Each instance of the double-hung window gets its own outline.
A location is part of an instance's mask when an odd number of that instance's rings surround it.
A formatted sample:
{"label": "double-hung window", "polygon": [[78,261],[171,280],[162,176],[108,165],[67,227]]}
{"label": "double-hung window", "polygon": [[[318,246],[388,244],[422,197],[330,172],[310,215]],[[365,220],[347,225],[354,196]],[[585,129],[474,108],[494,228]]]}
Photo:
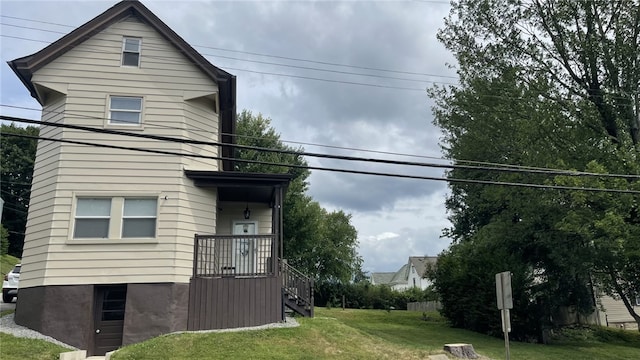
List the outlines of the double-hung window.
{"label": "double-hung window", "polygon": [[141,38],[127,37],[123,37],[122,54],[122,65],[124,66],[139,67],[140,62],[141,42]]}
{"label": "double-hung window", "polygon": [[154,238],[156,234],[157,199],[153,198],[125,198],[122,223],[122,238]]}
{"label": "double-hung window", "polygon": [[109,123],[113,125],[141,125],[142,103],[142,97],[134,97],[112,96],[109,99]]}
{"label": "double-hung window", "polygon": [[76,204],[75,221],[74,238],[82,239],[83,238],[108,238],[111,213],[111,198],[78,198]]}

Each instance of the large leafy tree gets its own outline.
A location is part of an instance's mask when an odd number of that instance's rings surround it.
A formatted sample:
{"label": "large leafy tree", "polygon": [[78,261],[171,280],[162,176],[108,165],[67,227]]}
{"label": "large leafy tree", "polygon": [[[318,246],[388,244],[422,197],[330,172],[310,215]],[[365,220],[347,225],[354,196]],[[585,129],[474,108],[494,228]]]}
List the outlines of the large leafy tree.
{"label": "large leafy tree", "polygon": [[2,223],[8,232],[8,254],[21,258],[24,241],[24,234],[26,225],[33,171],[37,145],[36,140],[7,135],[16,134],[32,136],[38,136],[39,132],[38,128],[30,126],[25,128],[16,126],[12,124],[1,124],[0,136],[0,195],[4,201],[4,208],[2,214]]}
{"label": "large leafy tree", "polygon": [[[449,158],[506,164],[571,169],[601,173],[640,175],[639,105],[640,93],[640,2],[636,0],[554,0],[550,1],[484,0],[464,0],[452,3],[451,13],[438,35],[443,44],[457,56],[460,87],[433,87],[430,94],[436,99],[435,122],[444,132],[444,152]],[[546,319],[562,306],[573,306],[585,313],[595,306],[594,289],[622,299],[631,315],[640,323],[640,318],[629,304],[640,291],[638,268],[639,200],[637,194],[612,194],[492,187],[482,185],[452,184],[447,206],[453,226],[448,232],[455,244],[443,255],[442,264],[458,264],[473,273],[478,267],[468,266],[475,247],[488,242],[508,250],[519,279],[530,279],[519,290],[531,293],[519,306],[542,310],[541,318]],[[483,170],[456,169],[448,173],[449,177],[488,180],[639,190],[638,178],[614,179],[607,177],[553,177],[523,173],[502,173]],[[451,286],[453,277],[443,269],[436,277],[436,286]],[[484,331],[488,328],[470,326],[463,320],[455,324]],[[488,311],[477,309],[485,319],[496,315]],[[458,277],[457,286],[469,286],[469,281]],[[457,307],[455,297],[444,306]],[[484,256],[485,261],[497,262],[490,256]],[[488,272],[483,279],[494,276]]]}
{"label": "large leafy tree", "polygon": [[[341,211],[330,212],[324,209],[306,193],[310,172],[306,169],[307,163],[300,154],[287,152],[301,152],[302,148],[294,148],[286,145],[281,141],[280,136],[271,125],[270,120],[259,114],[255,115],[245,109],[237,117],[237,144],[255,147],[282,150],[286,152],[271,152],[238,147],[236,155],[239,159],[256,160],[261,163],[236,162],[236,170],[245,172],[284,173],[292,174],[293,178],[285,197],[283,214],[284,222],[284,256],[290,264],[319,281],[348,281],[361,271],[361,259],[357,252],[357,232],[350,222],[351,216]],[[285,165],[296,165],[291,167]]]}

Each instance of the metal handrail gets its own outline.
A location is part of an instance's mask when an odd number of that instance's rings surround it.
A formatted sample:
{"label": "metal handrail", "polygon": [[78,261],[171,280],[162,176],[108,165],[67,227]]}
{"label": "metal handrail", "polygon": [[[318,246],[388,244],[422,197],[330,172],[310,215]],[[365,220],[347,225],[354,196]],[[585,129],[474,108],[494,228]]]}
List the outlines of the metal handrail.
{"label": "metal handrail", "polygon": [[304,304],[312,309],[313,307],[313,279],[305,275],[301,272],[290,265],[282,261],[280,261],[283,278],[283,289],[288,295],[296,298],[296,300],[301,300]]}

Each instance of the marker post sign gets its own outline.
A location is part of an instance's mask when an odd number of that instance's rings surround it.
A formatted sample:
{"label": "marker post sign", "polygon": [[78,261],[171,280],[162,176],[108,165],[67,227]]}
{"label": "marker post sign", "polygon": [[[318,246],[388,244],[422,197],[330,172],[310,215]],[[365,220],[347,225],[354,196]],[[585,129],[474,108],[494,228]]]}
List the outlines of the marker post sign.
{"label": "marker post sign", "polygon": [[495,275],[496,279],[497,306],[501,311],[502,328],[505,340],[506,359],[510,360],[509,339],[509,332],[511,331],[510,316],[509,310],[513,308],[512,292],[511,287],[511,273],[507,271]]}

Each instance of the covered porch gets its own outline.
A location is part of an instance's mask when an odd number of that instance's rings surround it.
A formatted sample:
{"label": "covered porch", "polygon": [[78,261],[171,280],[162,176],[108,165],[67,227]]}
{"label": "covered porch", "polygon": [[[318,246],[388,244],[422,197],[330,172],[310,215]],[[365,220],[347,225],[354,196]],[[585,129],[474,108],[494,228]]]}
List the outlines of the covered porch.
{"label": "covered porch", "polygon": [[[284,320],[284,308],[289,298],[285,281],[290,277],[288,268],[279,261],[282,257],[282,205],[286,188],[291,179],[290,175],[228,172],[188,171],[184,173],[199,187],[217,189],[216,234],[196,234],[194,238],[193,259],[193,272],[190,282],[188,318],[188,330],[218,329],[261,325]],[[307,291],[311,290],[306,279]],[[297,283],[306,283],[298,278]]]}

